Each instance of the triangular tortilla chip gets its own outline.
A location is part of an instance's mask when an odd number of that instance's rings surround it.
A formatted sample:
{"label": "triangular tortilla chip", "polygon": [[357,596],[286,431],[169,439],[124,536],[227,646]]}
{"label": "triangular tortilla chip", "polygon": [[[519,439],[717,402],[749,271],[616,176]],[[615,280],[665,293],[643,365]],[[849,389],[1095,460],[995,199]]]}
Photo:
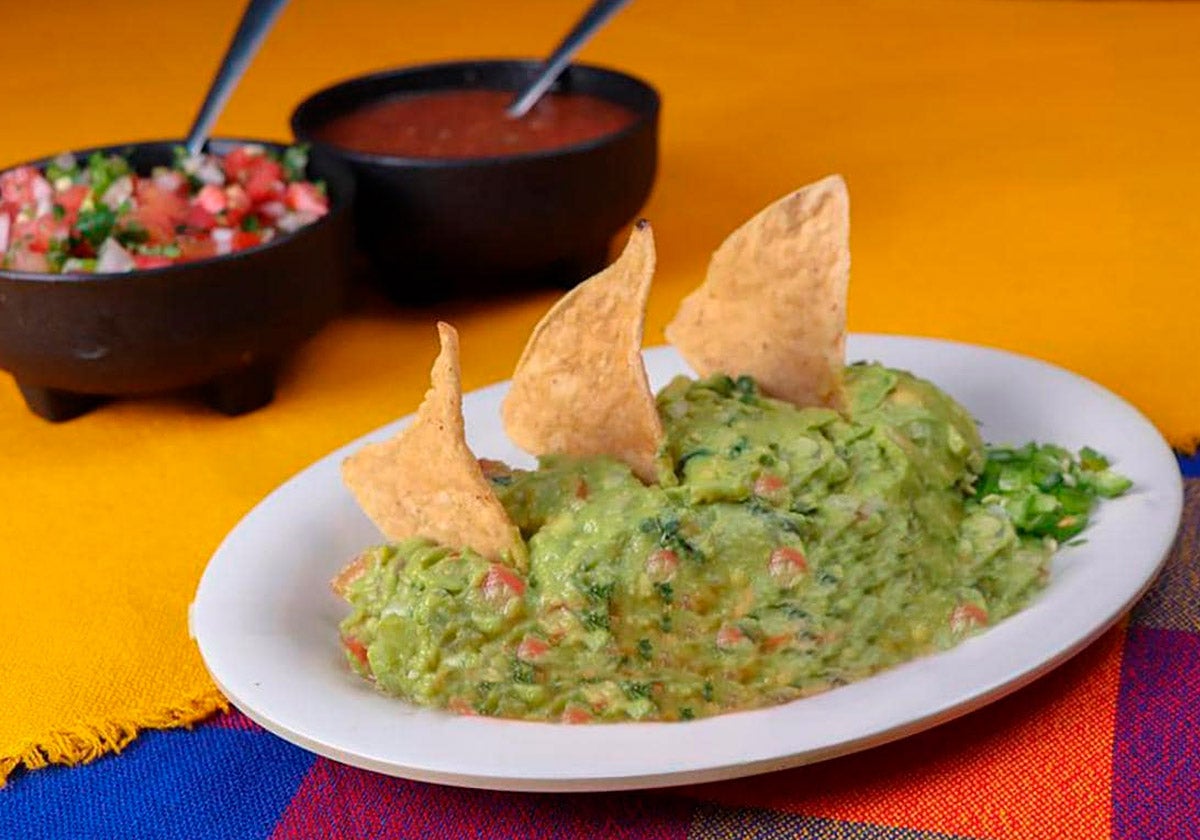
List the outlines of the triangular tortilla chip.
{"label": "triangular tortilla chip", "polygon": [[388,441],[367,445],[346,459],[342,466],[343,479],[361,507],[390,541],[421,536],[452,548],[469,548],[493,560],[505,555],[518,563],[523,561],[519,532],[497,498],[465,440],[457,331],[446,323],[438,323],[441,350],[431,369],[431,386],[410,425]]}
{"label": "triangular tortilla chip", "polygon": [[684,300],[666,331],[667,338],[701,376],[720,372],[732,375],[747,374],[755,378],[765,393],[801,406],[844,408],[842,382],[849,269],[849,200],[844,180],[835,174],[803,188],[770,205],[729,236],[712,257],[705,282]]}
{"label": "triangular tortilla chip", "polygon": [[586,456],[609,455],[624,461],[642,481],[653,482],[656,476],[655,457],[664,435],[640,352],[646,303],[656,260],[650,224],[639,220],[623,253],[612,265],[570,291],[548,312],[534,330],[519,361],[502,411],[506,431],[517,444],[534,455],[555,454]]}

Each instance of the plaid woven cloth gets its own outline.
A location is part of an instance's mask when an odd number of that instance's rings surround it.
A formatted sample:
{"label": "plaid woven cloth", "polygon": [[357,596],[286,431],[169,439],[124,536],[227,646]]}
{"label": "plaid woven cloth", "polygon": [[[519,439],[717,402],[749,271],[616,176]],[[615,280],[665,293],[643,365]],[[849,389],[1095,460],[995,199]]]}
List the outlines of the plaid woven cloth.
{"label": "plaid woven cloth", "polygon": [[[238,713],[224,714],[193,730],[149,731],[122,754],[79,768],[53,768],[17,776],[0,795],[0,837],[307,838],[311,837],[530,838],[639,838],[643,840],[723,840],[727,838],[843,840],[949,840],[953,838],[1116,838],[1120,840],[1183,840],[1200,836],[1200,478],[1188,480],[1183,529],[1162,574],[1127,620],[1063,666],[1015,694],[956,721],[890,745],[796,770],[699,787],[623,794],[537,795],[476,791],[405,781],[340,765],[301,750],[265,732]],[[1196,459],[1185,463],[1185,473],[1200,465]]]}

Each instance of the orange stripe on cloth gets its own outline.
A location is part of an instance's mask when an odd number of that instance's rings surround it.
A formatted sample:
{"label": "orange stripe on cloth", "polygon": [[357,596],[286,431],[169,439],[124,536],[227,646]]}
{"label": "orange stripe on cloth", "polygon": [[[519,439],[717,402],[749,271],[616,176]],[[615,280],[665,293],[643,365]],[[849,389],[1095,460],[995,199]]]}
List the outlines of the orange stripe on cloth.
{"label": "orange stripe on cloth", "polygon": [[956,721],[899,742],[840,759],[765,776],[688,788],[686,795],[726,805],[759,807],[829,819],[998,840],[1044,840],[1109,838],[1111,825],[1111,759],[1124,627],[1114,629],[1062,667],[1006,699]]}

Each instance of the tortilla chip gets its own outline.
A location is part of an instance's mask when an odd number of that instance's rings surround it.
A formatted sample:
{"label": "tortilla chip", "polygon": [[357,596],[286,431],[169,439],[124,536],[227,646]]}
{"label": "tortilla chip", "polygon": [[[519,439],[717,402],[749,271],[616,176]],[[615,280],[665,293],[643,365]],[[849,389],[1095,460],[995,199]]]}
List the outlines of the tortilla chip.
{"label": "tortilla chip", "polygon": [[653,236],[648,222],[639,220],[623,253],[613,264],[566,294],[544,317],[533,332],[518,363],[502,412],[506,430],[512,440],[533,455],[562,454],[581,456],[609,455],[625,462],[642,481],[653,482],[656,476],[656,455],[664,435],[640,352],[646,304],[655,263]]}
{"label": "tortilla chip", "polygon": [[463,418],[458,336],[453,326],[438,323],[441,350],[431,369],[431,385],[411,425],[386,442],[369,444],[346,459],[342,466],[343,480],[366,513],[390,541],[419,536],[453,548],[469,548],[493,560],[506,555],[520,563],[524,558],[518,531],[483,474],[481,466],[466,444]]}
{"label": "tortilla chip", "polygon": [[699,374],[747,374],[755,378],[765,393],[801,406],[844,408],[842,373],[845,362],[845,324],[850,262],[849,247],[849,200],[844,180],[836,174],[803,188],[770,205],[729,236],[712,257],[705,282],[684,300],[666,331],[667,338]]}

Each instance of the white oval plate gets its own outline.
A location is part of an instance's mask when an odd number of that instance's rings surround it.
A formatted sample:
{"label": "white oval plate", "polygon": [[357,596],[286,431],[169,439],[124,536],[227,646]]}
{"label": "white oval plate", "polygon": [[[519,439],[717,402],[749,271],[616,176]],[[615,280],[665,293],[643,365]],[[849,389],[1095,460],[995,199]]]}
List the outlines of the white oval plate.
{"label": "white oval plate", "polygon": [[[575,726],[460,716],[419,708],[380,693],[348,670],[338,643],[337,624],[347,611],[326,583],[350,557],[382,539],[340,482],[339,462],[364,442],[389,437],[409,421],[399,420],[325,457],[276,489],[237,525],[210,560],[190,609],[190,628],[213,679],[232,702],[252,719],[286,740],[336,761],[411,779],[494,789],[546,791],[609,790],[694,783],[753,774],[822,760],[896,739],[952,719],[1001,697],[1055,667],[1110,627],[1149,585],[1169,549],[1181,516],[1182,484],[1176,460],[1154,427],[1128,403],[1084,378],[1040,361],[971,345],[906,337],[855,335],[849,341],[848,358],[875,360],[924,375],[962,402],[980,420],[985,439],[994,442],[1052,441],[1074,448],[1089,444],[1112,457],[1118,470],[1135,481],[1131,494],[1103,505],[1080,546],[1063,548],[1053,559],[1050,585],[1027,609],[947,652],[912,661],[866,680],[781,706],[684,723],[633,723]],[[507,385],[502,383],[468,394],[463,401],[469,441],[476,454],[524,465],[532,463],[504,436],[498,410]],[[688,368],[671,348],[653,348],[644,355],[654,389]]]}

